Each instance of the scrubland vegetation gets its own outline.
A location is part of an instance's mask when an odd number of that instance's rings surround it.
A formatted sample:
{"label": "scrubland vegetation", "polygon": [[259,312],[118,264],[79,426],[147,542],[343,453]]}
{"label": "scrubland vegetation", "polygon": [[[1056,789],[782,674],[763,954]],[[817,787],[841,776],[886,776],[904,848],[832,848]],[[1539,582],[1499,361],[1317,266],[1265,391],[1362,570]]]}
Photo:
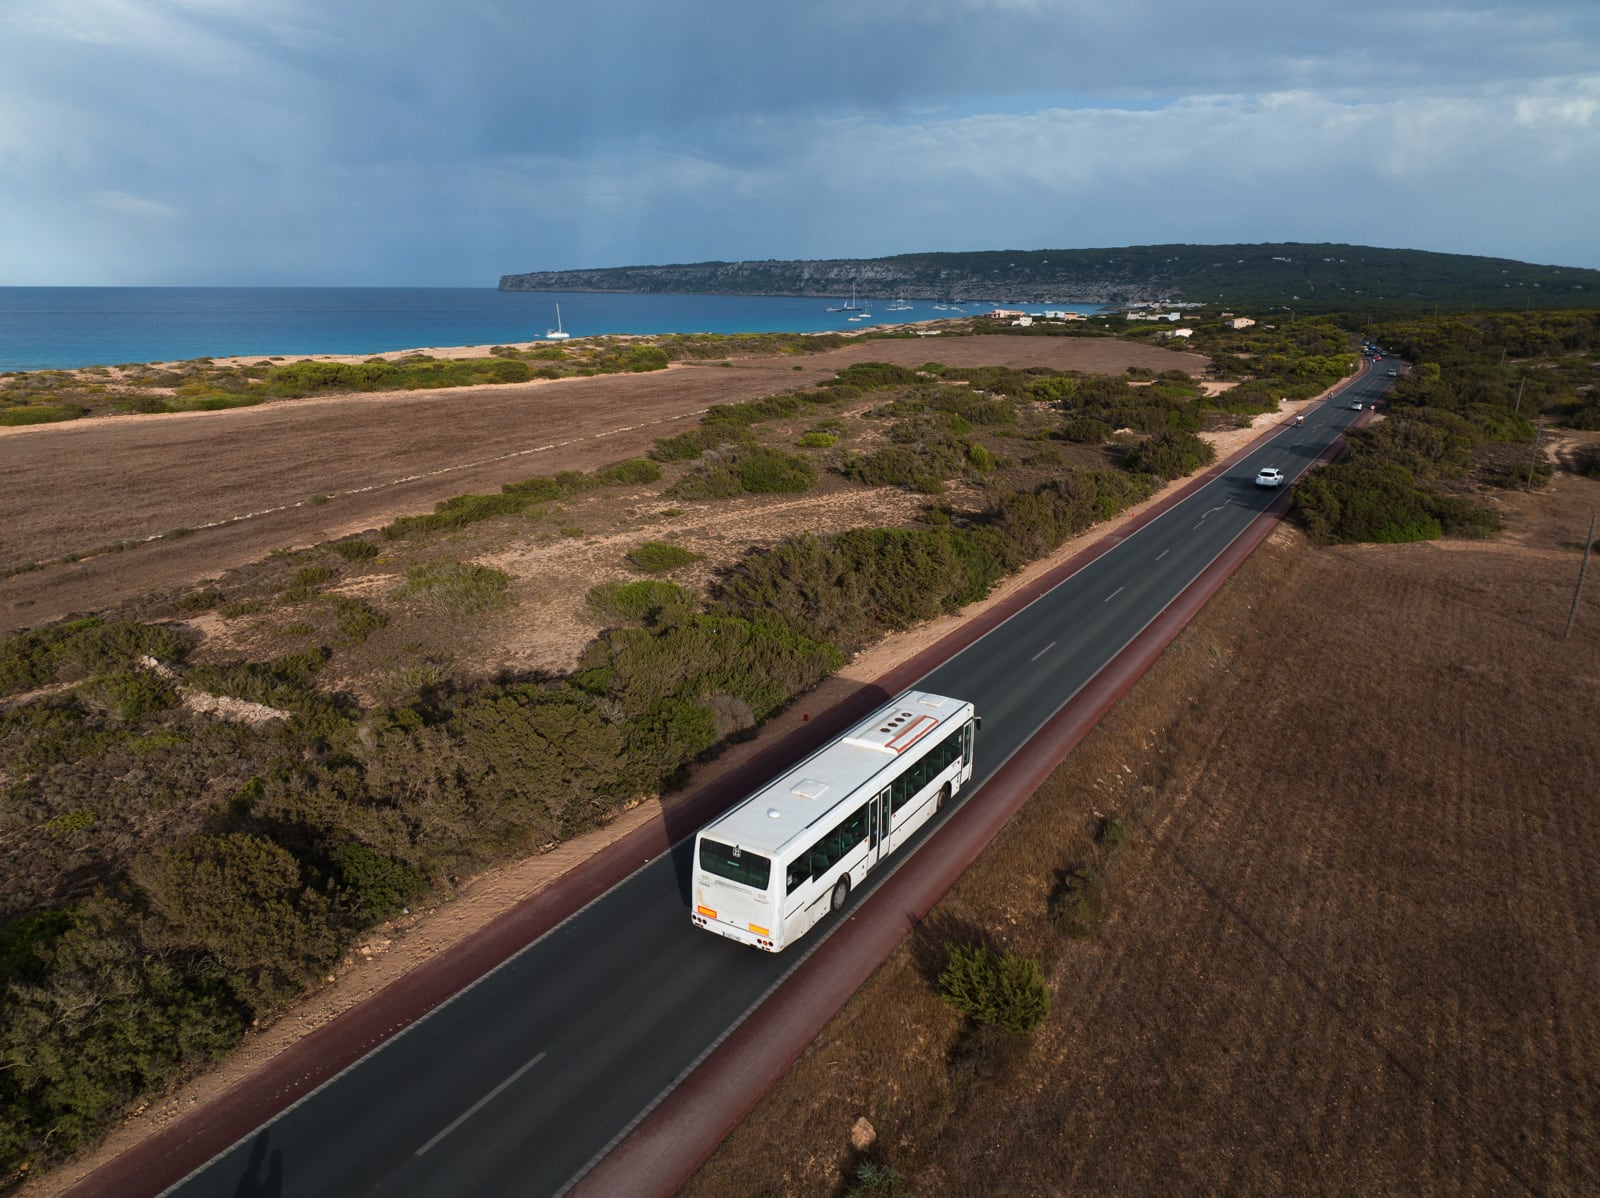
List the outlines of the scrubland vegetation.
{"label": "scrubland vegetation", "polygon": [[838,339],[755,334],[745,337],[674,336],[648,340],[618,337],[587,338],[566,343],[491,347],[488,357],[438,358],[418,352],[397,358],[374,357],[363,362],[263,359],[221,365],[209,357],[171,364],[129,364],[113,367],[0,373],[0,427],[65,421],[92,415],[212,411],[317,395],[525,383],[534,380],[664,370],[671,362],[781,352],[819,352],[837,344]]}
{"label": "scrubland vegetation", "polygon": [[[1205,325],[1202,339],[1240,386],[1213,396],[1179,373],[1106,378],[1039,371],[855,365],[824,385],[710,410],[696,429],[658,441],[650,458],[525,480],[263,565],[248,580],[195,592],[141,618],[96,617],[32,631],[0,643],[0,1175],[13,1178],[89,1144],[130,1105],[216,1057],[331,971],[364,930],[473,871],[605,823],[628,804],[681,783],[689,766],[785,706],[875,639],[982,598],[1006,575],[1212,459],[1198,432],[1328,386],[1347,370],[1355,327],[1322,317],[1240,335]],[[1440,322],[1362,331],[1417,356],[1389,420],[1361,440],[1332,488],[1301,503],[1308,529],[1326,538],[1493,527],[1469,493],[1494,445],[1515,444],[1529,413],[1580,423],[1596,405],[1592,381],[1565,356],[1590,353],[1596,324],[1586,315],[1536,313],[1516,327],[1481,322],[1464,350]],[[583,610],[605,626],[563,675],[457,671],[435,630],[461,637],[517,599],[509,577],[473,551],[538,537],[583,536],[562,506],[621,487],[692,505],[748,496],[801,494],[818,487],[901,489],[927,498],[917,522],[753,544],[701,593],[671,580],[695,558],[669,541],[635,540],[618,561],[653,578],[591,589]],[[976,1021],[1020,1036],[1049,1009],[1027,964],[972,951],[952,959],[951,1000]],[[1108,841],[1063,873],[1054,905],[1061,928],[1093,934],[1115,845]],[[356,386],[321,363],[294,363],[241,379],[238,394]],[[729,344],[670,338],[615,346],[614,369],[656,369],[670,355],[728,357]],[[257,628],[254,653],[218,654],[183,621],[197,614]],[[579,369],[563,345],[487,359],[487,370]],[[401,361],[354,375],[381,387],[390,368],[443,378],[444,364]],[[197,696],[256,705],[249,720],[218,718]],[[1404,469],[1422,518],[1383,488]]]}

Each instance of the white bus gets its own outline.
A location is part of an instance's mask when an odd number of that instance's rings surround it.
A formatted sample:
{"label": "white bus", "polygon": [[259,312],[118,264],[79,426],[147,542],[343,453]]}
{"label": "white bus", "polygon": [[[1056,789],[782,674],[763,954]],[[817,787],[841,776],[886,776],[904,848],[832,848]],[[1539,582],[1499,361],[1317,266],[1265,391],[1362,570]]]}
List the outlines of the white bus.
{"label": "white bus", "polygon": [[901,846],[971,778],[976,717],[971,702],[909,690],[698,831],[692,870],[694,925],[766,951],[778,952],[804,934],[828,912],[842,907],[851,891],[879,862]]}

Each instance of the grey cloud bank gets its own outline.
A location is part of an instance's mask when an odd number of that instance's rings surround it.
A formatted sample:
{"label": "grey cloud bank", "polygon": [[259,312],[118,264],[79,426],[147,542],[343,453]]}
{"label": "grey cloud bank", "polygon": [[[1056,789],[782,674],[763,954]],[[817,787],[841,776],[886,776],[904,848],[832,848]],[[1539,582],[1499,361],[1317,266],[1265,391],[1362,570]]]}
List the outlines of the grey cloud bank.
{"label": "grey cloud bank", "polygon": [[1323,12],[1288,6],[1012,0],[742,5],[721,1],[561,5],[485,0],[453,6],[251,0],[11,0],[0,24],[0,284],[492,284],[506,272],[718,259],[876,256],[910,251],[1264,240],[1342,241],[1600,267],[1600,5],[1584,0],[1469,10],[1441,2],[1351,3]]}

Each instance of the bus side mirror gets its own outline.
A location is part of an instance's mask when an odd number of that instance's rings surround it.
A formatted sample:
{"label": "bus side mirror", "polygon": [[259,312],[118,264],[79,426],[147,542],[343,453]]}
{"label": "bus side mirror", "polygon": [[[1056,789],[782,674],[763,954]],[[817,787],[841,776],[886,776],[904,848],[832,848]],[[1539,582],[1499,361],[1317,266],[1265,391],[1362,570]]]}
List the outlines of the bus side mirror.
{"label": "bus side mirror", "polygon": [[981,732],[982,717],[974,715],[974,729]]}

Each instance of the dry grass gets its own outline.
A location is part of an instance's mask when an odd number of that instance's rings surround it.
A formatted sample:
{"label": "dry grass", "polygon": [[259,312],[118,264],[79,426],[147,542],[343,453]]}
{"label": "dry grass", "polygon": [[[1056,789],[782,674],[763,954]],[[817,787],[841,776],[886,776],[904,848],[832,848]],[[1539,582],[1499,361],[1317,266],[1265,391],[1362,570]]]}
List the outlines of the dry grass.
{"label": "dry grass", "polygon": [[[1510,498],[1511,533],[1502,542],[1315,550],[1291,531],[1279,531],[1003,832],[920,931],[878,973],[687,1187],[688,1195],[841,1194],[857,1159],[848,1131],[864,1114],[879,1134],[868,1155],[899,1170],[917,1195],[1135,1193],[1593,1193],[1600,1190],[1600,810],[1600,596],[1591,580],[1572,640],[1561,640],[1590,511],[1600,506],[1600,485],[1564,476],[1544,495]],[[970,1038],[931,987],[945,941],[977,936],[1045,960],[1055,998],[1050,1020],[1023,1046]],[[1068,939],[1050,928],[1047,909],[1064,870],[1096,860],[1109,879],[1110,909],[1098,938]],[[1131,830],[1121,846],[1095,845],[1093,832],[1113,814]]]}

